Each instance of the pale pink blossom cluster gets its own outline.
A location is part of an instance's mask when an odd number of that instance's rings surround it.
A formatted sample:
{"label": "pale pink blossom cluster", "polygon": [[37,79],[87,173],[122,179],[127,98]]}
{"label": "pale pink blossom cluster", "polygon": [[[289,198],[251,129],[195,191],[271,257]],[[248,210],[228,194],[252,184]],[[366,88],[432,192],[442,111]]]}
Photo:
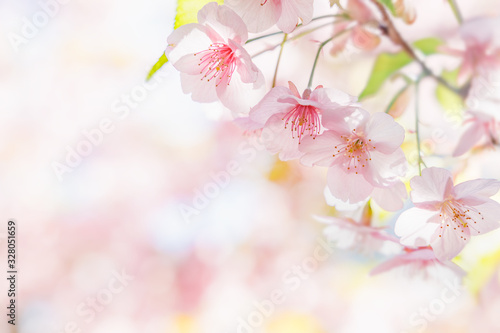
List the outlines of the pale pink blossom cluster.
{"label": "pale pink blossom cluster", "polygon": [[[413,83],[409,76],[401,75],[409,86],[419,84],[422,76],[435,76],[396,30],[382,4],[376,1],[348,0],[343,7],[339,1],[329,1],[338,6],[332,37],[320,44],[307,87],[302,91],[290,80],[287,86],[275,85],[277,70],[271,87],[265,85],[263,74],[253,61],[245,45],[249,39],[249,33],[260,33],[276,25],[280,31],[250,39],[255,40],[282,33],[293,33],[297,27],[313,21],[314,0],[227,0],[224,5],[209,3],[198,12],[198,22],[181,26],[168,37],[167,58],[180,73],[183,92],[191,94],[193,101],[206,102],[219,101],[233,113],[235,123],[247,132],[257,136],[265,134],[264,147],[282,161],[297,160],[304,166],[325,168],[327,193],[341,206],[368,209],[373,202],[384,211],[400,212],[392,232],[388,226],[377,227],[371,214],[359,220],[340,215],[318,218],[329,225],[324,233],[340,248],[397,255],[373,270],[373,275],[398,267],[411,266],[410,271],[421,271],[430,268],[448,269],[459,275],[465,273],[450,261],[459,254],[472,237],[489,232],[499,227],[500,204],[490,198],[500,190],[500,181],[493,179],[476,179],[454,185],[452,172],[443,167],[426,167],[421,158],[418,124],[418,110],[416,106],[416,129],[407,130],[395,118],[402,114],[365,110],[356,97],[340,90],[318,85],[313,90],[312,79],[322,47],[332,42],[331,54],[335,55],[346,47],[349,41],[360,50],[372,51],[380,44],[383,36],[407,51],[423,69],[421,77]],[[500,67],[500,53],[490,37],[479,38],[471,32],[472,23],[460,29],[459,33],[465,44],[465,50],[440,45],[436,50],[461,60],[455,83],[465,89],[470,81],[488,71]],[[462,155],[478,144],[491,146],[499,143],[500,126],[495,117],[469,110],[468,126],[452,155]],[[409,180],[411,203],[408,199],[407,181],[408,165],[402,146],[408,133],[417,135],[419,173]],[[410,1],[394,1],[392,5],[393,15],[410,24],[416,20],[415,4]],[[467,96],[465,90],[456,89],[457,95]],[[382,7],[382,15],[376,12]],[[396,96],[391,105],[398,102]]]}

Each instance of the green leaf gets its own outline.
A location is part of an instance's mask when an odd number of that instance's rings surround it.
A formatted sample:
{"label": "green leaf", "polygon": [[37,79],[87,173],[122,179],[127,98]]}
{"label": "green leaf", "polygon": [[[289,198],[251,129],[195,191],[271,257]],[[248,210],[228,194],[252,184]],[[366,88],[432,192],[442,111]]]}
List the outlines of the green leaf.
{"label": "green leaf", "polygon": [[[436,91],[436,96],[438,101],[448,115],[460,117],[464,108],[465,108],[465,103],[462,97],[455,92],[449,89],[442,84],[438,84]],[[449,71],[443,71],[442,76],[451,86],[456,87],[459,70],[459,67],[455,70]]]}
{"label": "green leaf", "polygon": [[434,54],[438,52],[438,47],[444,44],[443,41],[437,38],[433,37],[431,37],[427,38],[421,39],[413,43],[413,46],[417,49],[421,51],[424,55],[429,55]]}
{"label": "green leaf", "polygon": [[392,54],[388,53],[383,53],[378,56],[373,67],[370,77],[366,86],[359,96],[360,100],[376,93],[387,79],[396,72],[405,66],[412,62],[412,58],[402,51],[397,53]]}
{"label": "green leaf", "polygon": [[197,23],[197,14],[200,9],[205,5],[210,2],[214,2],[215,1],[219,3],[219,4],[223,4],[224,0],[177,0],[177,7],[175,19],[174,30],[181,26],[186,24],[193,23]]}
{"label": "green leaf", "polygon": [[[413,61],[410,56],[408,56],[406,52],[402,51],[394,54],[384,53],[380,54],[376,60],[368,82],[366,86],[359,97],[360,100],[376,93],[381,87],[386,80],[399,70]],[[436,53],[439,46],[443,44],[443,42],[437,38],[431,37],[415,41],[412,46],[421,51],[425,55],[430,55]]]}
{"label": "green leaf", "polygon": [[392,0],[379,0],[379,2],[385,5],[390,11],[392,15],[395,15],[395,8],[393,3]]}
{"label": "green leaf", "polygon": [[168,60],[164,53],[162,55],[153,67],[152,67],[147,76],[146,81],[150,80],[153,75],[166,63],[168,62]]}

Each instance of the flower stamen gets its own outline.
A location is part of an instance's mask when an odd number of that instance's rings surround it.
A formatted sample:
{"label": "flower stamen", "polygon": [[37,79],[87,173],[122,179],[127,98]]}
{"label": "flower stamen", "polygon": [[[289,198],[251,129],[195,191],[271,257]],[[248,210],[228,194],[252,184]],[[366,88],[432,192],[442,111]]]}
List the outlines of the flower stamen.
{"label": "flower stamen", "polygon": [[194,56],[199,56],[200,74],[204,74],[201,80],[207,79],[207,83],[213,79],[219,80],[216,84],[217,87],[222,82],[224,78],[227,78],[227,85],[229,85],[233,73],[236,68],[235,58],[233,50],[228,45],[221,43],[215,43],[210,45],[208,49],[194,54]]}
{"label": "flower stamen", "polygon": [[281,119],[285,121],[285,130],[290,123],[291,127],[292,137],[295,138],[294,134],[298,137],[300,145],[303,136],[307,132],[314,138],[319,134],[320,130],[320,122],[319,113],[318,109],[312,106],[308,105],[297,105],[285,114],[285,116]]}

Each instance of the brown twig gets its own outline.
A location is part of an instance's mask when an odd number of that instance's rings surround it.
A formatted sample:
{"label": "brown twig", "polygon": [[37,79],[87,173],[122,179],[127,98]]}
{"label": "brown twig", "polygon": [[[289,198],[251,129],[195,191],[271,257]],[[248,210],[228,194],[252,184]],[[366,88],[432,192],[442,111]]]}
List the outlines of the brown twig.
{"label": "brown twig", "polygon": [[379,27],[383,35],[385,35],[394,43],[402,47],[403,50],[419,64],[426,75],[430,76],[445,87],[463,97],[467,96],[470,88],[470,84],[469,83],[464,86],[460,88],[453,87],[451,84],[441,77],[434,74],[427,66],[422,59],[421,60],[414,50],[403,38],[399,32],[394,25],[389,15],[384,7],[381,3],[376,0],[370,0],[378,9],[382,16],[383,24],[384,25],[380,24]]}

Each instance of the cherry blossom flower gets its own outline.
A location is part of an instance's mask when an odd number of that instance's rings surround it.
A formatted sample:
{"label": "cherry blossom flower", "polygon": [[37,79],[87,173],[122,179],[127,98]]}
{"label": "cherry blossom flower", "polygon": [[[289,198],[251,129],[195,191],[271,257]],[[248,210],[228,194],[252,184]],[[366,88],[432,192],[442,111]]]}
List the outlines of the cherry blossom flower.
{"label": "cherry blossom flower", "polygon": [[218,99],[228,108],[235,113],[248,113],[252,100],[251,90],[263,86],[264,81],[262,73],[252,61],[250,56],[243,46],[248,38],[248,34],[245,24],[235,12],[226,6],[220,6],[216,3],[212,2],[203,7],[198,13],[198,23],[186,24],[173,31],[168,38],[168,45],[165,54],[174,67],[181,72],[181,82],[184,93],[191,93],[192,100],[200,102],[212,102]]}
{"label": "cherry blossom flower", "polygon": [[425,247],[413,248],[405,247],[404,252],[390,259],[375,267],[370,273],[370,275],[376,275],[396,269],[404,270],[405,275],[414,277],[415,276],[422,275],[427,278],[432,276],[442,278],[443,274],[446,271],[451,272],[457,276],[462,277],[466,274],[465,271],[455,264],[449,261],[444,262],[438,261],[431,247]]}
{"label": "cherry blossom flower", "polygon": [[480,18],[463,23],[459,33],[465,44],[465,49],[456,49],[449,47],[441,47],[444,52],[462,59],[462,63],[459,70],[458,77],[458,84],[460,85],[477,76],[483,76],[487,74],[491,71],[499,68],[500,62],[500,47],[495,45],[492,30],[499,29],[489,19]]}
{"label": "cherry blossom flower", "polygon": [[323,116],[323,124],[326,130],[314,140],[310,137],[305,138],[299,148],[305,154],[301,159],[302,163],[309,166],[316,165],[329,167],[327,177],[327,184],[332,195],[344,202],[352,204],[365,200],[370,196],[384,209],[394,211],[403,208],[403,200],[407,198],[406,188],[399,178],[405,174],[407,165],[405,157],[400,147],[404,139],[404,130],[391,116],[384,113],[376,113],[372,115],[362,109],[359,109],[344,121],[340,122],[336,119],[332,119],[328,113]]}
{"label": "cherry blossom flower", "polygon": [[402,248],[397,238],[387,233],[384,227],[376,227],[371,225],[372,219],[372,211],[368,203],[363,210],[361,217],[358,222],[352,218],[348,217],[315,216],[316,220],[328,225],[323,232],[329,242],[334,243],[336,247],[345,250],[354,250],[363,253],[370,253],[377,252],[388,255],[400,253]]}
{"label": "cherry blossom flower", "polygon": [[395,233],[401,237],[401,244],[409,246],[431,246],[437,258],[442,261],[449,260],[456,256],[465,246],[472,236],[486,233],[499,227],[500,213],[500,204],[489,198],[500,190],[500,181],[492,179],[480,179],[463,182],[455,186],[450,172],[445,169],[432,167],[424,169],[421,176],[417,176],[411,179],[410,184],[412,189],[411,198],[415,206],[403,212],[399,217],[395,226]]}
{"label": "cherry blossom flower", "polygon": [[288,160],[298,158],[304,154],[297,149],[305,137],[316,138],[323,130],[321,120],[324,115],[328,114],[332,121],[341,121],[355,110],[354,103],[356,98],[338,90],[324,88],[320,85],[313,90],[306,88],[301,97],[294,83],[289,82],[289,88],[279,86],[272,89],[250,112],[249,116],[250,120],[247,124],[252,124],[254,130],[256,122],[273,133],[273,139],[265,141],[266,148],[272,153],[279,153],[280,160]]}
{"label": "cherry blossom flower", "polygon": [[381,40],[379,36],[368,29],[369,26],[377,27],[377,21],[371,9],[364,3],[360,0],[349,0],[346,8],[344,11],[349,20],[337,23],[334,27],[334,35],[338,35],[332,42],[333,47],[330,52],[332,55],[336,55],[344,49],[350,40],[354,46],[360,49],[369,51],[378,46]]}
{"label": "cherry blossom flower", "polygon": [[471,117],[464,122],[464,124],[470,124],[461,137],[458,144],[453,153],[453,157],[459,156],[465,153],[475,146],[481,143],[487,147],[499,144],[500,142],[500,122],[496,120],[493,116],[480,112],[468,111],[468,113]]}
{"label": "cherry blossom flower", "polygon": [[300,18],[305,25],[311,21],[313,14],[313,4],[314,0],[226,0],[225,4],[231,8],[240,15],[248,27],[248,31],[254,33],[261,32],[271,27],[272,25],[277,24],[278,28],[284,32],[289,33],[293,31],[297,25]]}

